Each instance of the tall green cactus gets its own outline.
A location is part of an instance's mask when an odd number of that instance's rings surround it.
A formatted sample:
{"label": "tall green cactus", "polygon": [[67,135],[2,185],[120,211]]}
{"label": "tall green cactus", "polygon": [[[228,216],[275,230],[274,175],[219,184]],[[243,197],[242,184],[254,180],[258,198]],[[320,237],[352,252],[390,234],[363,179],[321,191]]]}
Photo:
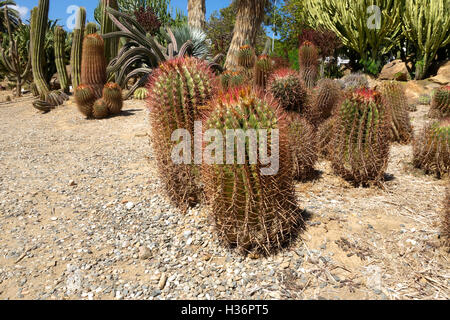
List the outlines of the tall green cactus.
{"label": "tall green cactus", "polygon": [[97,33],[98,29],[97,31],[97,24],[93,22],[91,22],[87,24],[86,27],[85,35],[87,35]]}
{"label": "tall green cactus", "polygon": [[54,38],[55,60],[61,88],[64,92],[69,93],[69,81],[67,73],[65,58],[65,47],[66,33],[63,28],[59,26],[55,28],[54,34]]}
{"label": "tall green cactus", "polygon": [[[237,139],[243,142],[245,153],[241,160],[238,153],[216,153],[216,150],[209,150],[209,146],[205,146],[204,152],[210,159],[202,167],[202,180],[205,186],[205,196],[215,223],[220,239],[231,247],[237,247],[242,253],[257,252],[268,254],[278,250],[289,240],[298,228],[301,215],[297,211],[294,188],[292,167],[293,163],[286,122],[273,103],[247,87],[239,91],[232,90],[217,98],[212,104],[213,110],[205,124],[205,130],[217,132],[226,137],[229,130],[242,130],[245,134],[254,129],[254,139]],[[250,140],[256,143],[268,142],[267,150],[273,159],[279,159],[279,169],[275,172],[263,172],[269,166],[263,165],[262,159],[252,159],[252,154],[256,155],[255,146],[250,145]],[[229,143],[228,139],[219,140],[215,139],[225,151]],[[236,150],[236,143],[234,138],[230,143]],[[274,132],[278,132],[278,138]]]}
{"label": "tall green cactus", "polygon": [[335,126],[334,138],[332,148],[333,152],[332,157],[332,165],[335,172],[344,178],[352,181],[357,185],[366,185],[370,183],[378,184],[383,180],[386,168],[388,163],[390,142],[390,116],[379,100],[379,93],[372,90],[360,89],[353,93],[354,94],[342,104],[337,115],[337,122]]}
{"label": "tall green cactus", "polygon": [[71,61],[72,73],[71,71],[72,83],[73,89],[76,90],[81,83],[81,70],[82,48],[83,40],[85,24],[86,20],[86,9],[81,6],[78,10],[76,18],[76,24],[75,28],[73,32],[73,37],[71,55]]}
{"label": "tall green cactus", "polygon": [[425,78],[430,65],[434,59],[438,50],[450,44],[450,2],[447,0],[406,0],[403,13],[403,32],[406,38],[412,42],[417,49],[417,56],[419,60],[416,66],[416,79],[420,80]]}
{"label": "tall green cactus", "polygon": [[103,89],[107,81],[106,68],[106,60],[104,54],[104,41],[99,34],[90,34],[85,37],[83,44],[81,67],[81,83],[92,87],[95,93],[97,99],[102,97]]}
{"label": "tall green cactus", "polygon": [[[103,35],[117,31],[118,31],[116,25],[111,19],[107,10],[107,8],[111,8],[117,10],[118,10],[118,5],[117,0],[101,0],[102,19],[101,22],[101,34]],[[119,47],[119,38],[109,38],[105,40],[105,54],[107,63],[117,56]]]}
{"label": "tall green cactus", "polygon": [[[216,93],[217,87],[217,80],[205,62],[192,58],[177,58],[163,63],[155,72],[149,85],[149,95],[148,99],[150,115],[152,143],[159,173],[167,194],[171,201],[183,211],[187,210],[190,206],[198,203],[200,193],[199,182],[199,169],[191,164],[175,164],[172,159],[172,150],[176,144],[171,139],[173,132],[178,129],[186,129],[193,138],[194,134],[195,121],[201,121],[205,107]],[[186,151],[191,153],[194,149]]]}
{"label": "tall green cactus", "polygon": [[31,12],[30,50],[32,57],[32,67],[33,77],[42,100],[49,94],[50,90],[45,78],[44,67],[44,43],[48,26],[48,22],[49,0],[39,0],[38,7],[33,8]]}

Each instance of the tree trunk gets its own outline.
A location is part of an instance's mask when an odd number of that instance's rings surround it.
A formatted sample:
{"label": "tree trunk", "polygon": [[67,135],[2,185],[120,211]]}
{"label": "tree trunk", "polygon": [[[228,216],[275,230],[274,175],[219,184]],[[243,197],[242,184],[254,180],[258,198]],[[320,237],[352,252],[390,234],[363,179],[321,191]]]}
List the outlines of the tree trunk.
{"label": "tree trunk", "polygon": [[237,65],[237,55],[239,48],[248,42],[248,44],[255,48],[257,34],[264,17],[264,10],[268,0],[237,0],[237,13],[233,36],[231,44],[227,54],[225,65],[225,69],[231,69]]}
{"label": "tree trunk", "polygon": [[206,11],[205,0],[188,0],[188,25],[192,28],[194,28],[204,30],[206,22],[205,17]]}

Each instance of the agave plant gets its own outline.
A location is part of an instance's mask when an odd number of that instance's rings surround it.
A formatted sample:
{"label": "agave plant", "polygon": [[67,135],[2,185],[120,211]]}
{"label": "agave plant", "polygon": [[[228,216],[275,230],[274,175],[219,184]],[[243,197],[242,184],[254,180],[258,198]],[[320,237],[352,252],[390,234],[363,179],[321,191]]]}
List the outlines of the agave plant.
{"label": "agave plant", "polygon": [[[194,39],[190,39],[182,44],[178,40],[184,41],[187,37],[184,31],[177,30],[178,39],[172,31],[167,27],[166,33],[169,40],[166,47],[162,45],[153,37],[145,31],[135,18],[129,15],[110,8],[107,8],[110,18],[120,30],[103,35],[103,39],[118,38],[125,38],[127,42],[122,48],[116,58],[112,59],[108,66],[107,71],[109,77],[114,76],[116,82],[124,89],[130,79],[140,77],[140,80],[135,83],[124,98],[127,99],[132,95],[137,88],[144,86],[147,82],[149,76],[156,67],[161,63],[174,58],[194,55],[197,48],[197,53],[202,52],[201,47],[205,42],[200,35],[192,33]],[[217,62],[220,56],[217,56],[213,59],[209,60],[208,65],[210,68],[221,71],[221,67]],[[202,58],[208,58],[203,55]]]}

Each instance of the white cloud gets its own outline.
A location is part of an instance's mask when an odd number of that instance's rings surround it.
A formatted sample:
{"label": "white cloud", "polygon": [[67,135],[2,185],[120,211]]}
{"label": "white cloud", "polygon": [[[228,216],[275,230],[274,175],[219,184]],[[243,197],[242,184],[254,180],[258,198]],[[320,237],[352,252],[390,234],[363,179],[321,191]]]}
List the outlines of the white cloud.
{"label": "white cloud", "polygon": [[7,6],[18,11],[21,19],[25,19],[26,18],[29,11],[28,7],[15,5],[10,5],[12,6]]}

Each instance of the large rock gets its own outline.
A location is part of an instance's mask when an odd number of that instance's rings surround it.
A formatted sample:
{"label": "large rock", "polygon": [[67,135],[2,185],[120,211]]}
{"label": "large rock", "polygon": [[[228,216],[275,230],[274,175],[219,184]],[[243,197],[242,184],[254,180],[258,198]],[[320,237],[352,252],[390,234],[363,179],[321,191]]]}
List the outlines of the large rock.
{"label": "large rock", "polygon": [[438,84],[442,85],[446,85],[450,83],[450,61],[448,61],[442,65],[439,69],[436,76],[429,78],[429,80]]}
{"label": "large rock", "polygon": [[385,65],[379,75],[379,79],[382,80],[388,80],[407,81],[408,79],[408,71],[405,63],[401,60],[395,60]]}
{"label": "large rock", "polygon": [[418,104],[421,96],[424,95],[431,95],[434,89],[435,89],[440,86],[439,85],[428,80],[416,80],[412,81],[409,81],[404,84],[405,92],[408,102],[410,105],[414,105]]}

